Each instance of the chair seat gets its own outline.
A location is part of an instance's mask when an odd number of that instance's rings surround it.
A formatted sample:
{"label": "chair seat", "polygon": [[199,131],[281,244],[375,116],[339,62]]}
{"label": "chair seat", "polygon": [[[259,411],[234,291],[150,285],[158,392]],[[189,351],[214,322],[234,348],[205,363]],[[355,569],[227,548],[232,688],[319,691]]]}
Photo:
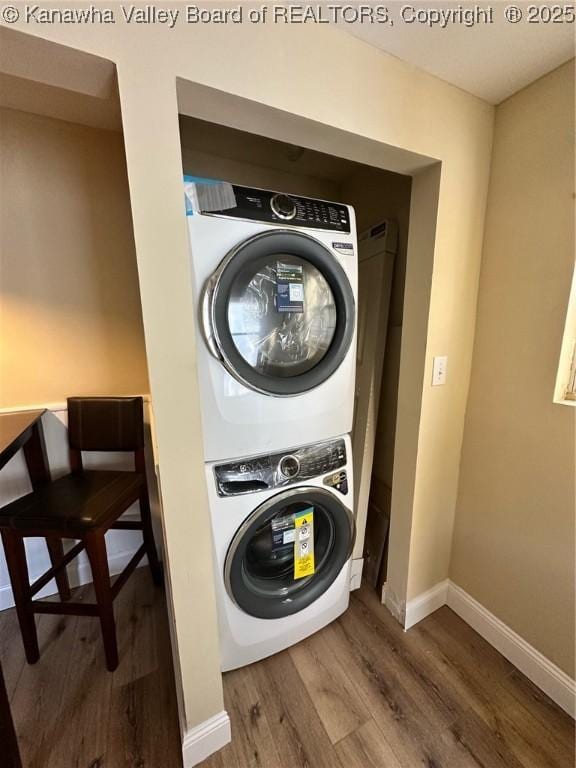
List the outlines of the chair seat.
{"label": "chair seat", "polygon": [[0,529],[7,528],[23,532],[41,529],[45,536],[50,529],[59,534],[66,533],[83,532],[103,525],[121,509],[138,499],[144,480],[143,476],[136,472],[112,471],[85,471],[81,473],[69,474],[38,490],[30,493],[0,508]]}

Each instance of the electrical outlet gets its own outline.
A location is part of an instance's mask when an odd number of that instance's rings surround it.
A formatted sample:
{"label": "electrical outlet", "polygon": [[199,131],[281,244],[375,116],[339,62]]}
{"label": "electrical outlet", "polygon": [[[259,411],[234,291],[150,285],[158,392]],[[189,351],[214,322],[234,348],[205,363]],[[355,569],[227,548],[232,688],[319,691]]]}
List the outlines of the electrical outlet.
{"label": "electrical outlet", "polygon": [[446,384],[447,368],[447,356],[435,356],[433,360],[433,365],[432,386],[438,386]]}

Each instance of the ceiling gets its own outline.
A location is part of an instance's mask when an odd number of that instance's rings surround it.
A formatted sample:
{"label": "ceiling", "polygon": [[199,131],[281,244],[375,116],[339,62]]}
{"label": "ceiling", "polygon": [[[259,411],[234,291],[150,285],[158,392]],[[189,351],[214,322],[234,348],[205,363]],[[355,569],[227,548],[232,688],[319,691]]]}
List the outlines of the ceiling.
{"label": "ceiling", "polygon": [[410,5],[392,1],[388,6],[393,24],[339,23],[340,28],[370,44],[493,104],[498,103],[575,56],[574,23],[527,23],[528,3],[514,2],[523,12],[522,20],[514,24],[505,20],[504,11],[509,3],[496,0],[492,3],[493,11],[493,22],[471,26],[453,23],[443,28],[415,22],[409,23],[401,19],[401,8],[454,10],[462,7],[471,10],[476,7],[490,7],[484,3],[414,2]]}

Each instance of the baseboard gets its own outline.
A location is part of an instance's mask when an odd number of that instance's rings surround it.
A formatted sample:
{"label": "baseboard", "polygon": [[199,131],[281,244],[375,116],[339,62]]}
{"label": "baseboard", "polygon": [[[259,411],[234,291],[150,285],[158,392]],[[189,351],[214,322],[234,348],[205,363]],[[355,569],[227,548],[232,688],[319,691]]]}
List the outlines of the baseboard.
{"label": "baseboard", "polygon": [[441,607],[446,604],[449,585],[449,581],[445,580],[413,599],[408,601],[406,605],[404,620],[404,629],[407,630]]}
{"label": "baseboard", "polygon": [[350,579],[350,592],[360,588],[362,579],[362,575],[364,560],[363,558],[356,558],[351,560]]}
{"label": "baseboard", "polygon": [[230,720],[227,712],[223,711],[187,731],[183,739],[182,750],[184,768],[191,768],[201,762],[231,741],[231,731]]}
{"label": "baseboard", "polygon": [[576,682],[552,662],[456,584],[448,582],[447,605],[535,684],[573,718],[576,716]]}
{"label": "baseboard", "polygon": [[[92,573],[88,562],[80,562],[76,561],[69,565],[67,570],[71,587],[75,588],[92,582]],[[121,573],[134,555],[135,549],[121,552],[109,554],[108,560],[110,573],[112,576]],[[11,586],[7,585],[0,586],[0,611],[14,607],[14,601]],[[53,580],[45,588],[40,591],[36,597],[38,599],[50,596],[57,593],[57,589]],[[147,564],[147,558],[145,557],[139,562],[139,568]],[[30,577],[32,581],[40,575],[40,573]]]}
{"label": "baseboard", "polygon": [[393,617],[404,627],[406,606],[405,604],[396,594],[391,588],[387,582],[385,582],[382,588],[381,602],[385,605]]}
{"label": "baseboard", "polygon": [[[446,579],[424,593],[407,602],[403,619],[404,628],[408,630],[427,616],[446,604],[470,626],[574,719],[576,715],[576,683],[573,679],[455,583]],[[386,595],[386,604],[394,615],[402,617],[402,606],[387,590]]]}

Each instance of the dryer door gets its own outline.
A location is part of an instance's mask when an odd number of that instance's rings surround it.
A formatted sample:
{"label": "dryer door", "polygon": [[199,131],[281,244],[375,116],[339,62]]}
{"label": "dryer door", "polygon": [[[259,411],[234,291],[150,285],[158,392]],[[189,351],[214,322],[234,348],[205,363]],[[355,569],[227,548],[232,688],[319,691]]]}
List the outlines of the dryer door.
{"label": "dryer door", "polygon": [[305,234],[276,229],[260,234],[246,241],[228,255],[211,281],[209,289],[209,313],[212,334],[224,363],[230,373],[249,388],[269,395],[282,396],[296,395],[316,387],[331,376],[346,356],[353,338],[355,318],[355,303],[352,289],[345,273],[338,261],[320,242]]}
{"label": "dryer door", "polygon": [[[281,618],[301,611],[321,596],[336,579],[351,553],[354,541],[354,523],[352,513],[330,492],[316,487],[302,487],[279,493],[254,510],[237,532],[230,545],[225,562],[224,577],[227,591],[231,599],[247,614],[264,619]],[[314,574],[295,579],[294,538],[288,535],[282,537],[282,533],[290,530],[290,521],[300,514],[313,512]]]}

